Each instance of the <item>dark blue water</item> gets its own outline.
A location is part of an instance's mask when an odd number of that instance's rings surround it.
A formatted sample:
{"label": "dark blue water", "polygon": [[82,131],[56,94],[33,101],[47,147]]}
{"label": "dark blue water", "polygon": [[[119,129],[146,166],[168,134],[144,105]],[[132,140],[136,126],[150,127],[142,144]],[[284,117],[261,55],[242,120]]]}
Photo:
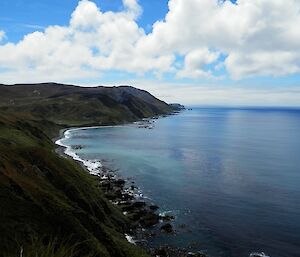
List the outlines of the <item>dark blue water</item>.
{"label": "dark blue water", "polygon": [[133,177],[145,194],[161,207],[161,211],[170,211],[176,215],[175,228],[179,233],[176,235],[162,236],[151,239],[150,243],[155,244],[167,243],[196,250],[204,250],[212,256],[244,257],[253,251],[263,251],[273,257],[293,257],[300,256],[300,111],[284,109],[195,109],[177,115],[156,120],[154,129],[145,129],[134,126],[81,130],[71,131],[70,138],[65,140],[66,145],[79,144],[86,146],[77,152],[82,158],[104,160],[105,164],[112,168],[119,169],[119,173],[125,177]]}

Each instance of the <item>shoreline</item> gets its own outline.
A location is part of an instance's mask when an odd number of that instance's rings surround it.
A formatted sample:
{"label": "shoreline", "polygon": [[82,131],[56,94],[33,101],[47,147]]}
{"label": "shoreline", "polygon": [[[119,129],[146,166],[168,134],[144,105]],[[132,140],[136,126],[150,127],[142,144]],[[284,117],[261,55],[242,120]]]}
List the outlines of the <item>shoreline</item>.
{"label": "shoreline", "polygon": [[57,148],[55,149],[56,153],[65,158],[69,158],[76,162],[85,170],[90,174],[98,178],[100,186],[106,197],[113,205],[117,206],[121,211],[130,221],[130,229],[123,235],[128,242],[139,246],[146,250],[152,256],[156,256],[163,257],[167,256],[174,257],[180,256],[184,257],[186,256],[207,257],[207,255],[199,252],[194,254],[186,249],[165,245],[154,248],[148,245],[148,239],[157,236],[157,233],[170,234],[176,234],[171,222],[176,218],[172,215],[158,213],[159,207],[145,197],[140,189],[135,185],[135,181],[126,179],[120,175],[106,167],[98,160],[83,160],[77,155],[72,147],[64,144],[60,141],[68,137],[68,133],[75,130],[94,129],[121,127],[136,124],[139,128],[144,128],[144,125],[140,126],[139,123],[151,124],[156,118],[148,118],[133,123],[111,126],[72,127],[59,130],[59,137],[54,138],[53,140]]}
{"label": "shoreline", "polygon": [[[124,126],[133,125],[134,123],[124,125],[106,126],[97,126],[77,128],[67,128],[61,129],[59,133],[60,137],[53,139],[54,142],[57,147],[55,150],[57,154],[65,158],[68,158],[76,162],[88,172],[91,176],[97,176],[101,180],[115,180],[111,182],[118,180],[124,180],[128,184],[135,184],[135,181],[130,179],[126,179],[121,175],[116,173],[116,172],[105,166],[104,166],[100,160],[93,160],[83,159],[77,155],[72,147],[62,143],[61,140],[68,138],[68,132],[72,131],[77,130],[108,128],[122,127]],[[138,187],[134,186],[136,190],[135,191],[136,194],[125,189],[123,193],[128,193],[135,197],[131,200],[138,201],[146,201],[149,205],[150,199],[144,196],[141,191]],[[162,215],[161,213],[161,217],[167,216],[169,215]],[[80,145],[76,147],[81,147]],[[109,177],[107,176],[109,173]]]}

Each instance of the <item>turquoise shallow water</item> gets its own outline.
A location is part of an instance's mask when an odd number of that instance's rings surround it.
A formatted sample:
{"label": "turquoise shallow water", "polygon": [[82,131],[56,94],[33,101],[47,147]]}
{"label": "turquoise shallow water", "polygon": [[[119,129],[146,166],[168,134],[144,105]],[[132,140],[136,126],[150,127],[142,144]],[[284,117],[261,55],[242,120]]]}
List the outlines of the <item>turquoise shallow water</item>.
{"label": "turquoise shallow water", "polygon": [[212,256],[243,257],[254,251],[263,251],[273,257],[293,257],[300,256],[300,111],[288,109],[235,109],[199,108],[176,115],[155,120],[155,127],[151,129],[139,128],[135,125],[110,128],[97,128],[69,131],[69,138],[62,140],[65,145],[82,145],[83,149],[74,150],[82,159],[100,160],[109,167],[115,169],[123,176],[133,178],[146,196],[161,207],[161,211],[170,211],[177,217],[174,223],[175,227],[180,233],[175,236],[161,236],[150,240],[151,245],[166,243],[184,247],[190,246],[194,250],[204,250]]}

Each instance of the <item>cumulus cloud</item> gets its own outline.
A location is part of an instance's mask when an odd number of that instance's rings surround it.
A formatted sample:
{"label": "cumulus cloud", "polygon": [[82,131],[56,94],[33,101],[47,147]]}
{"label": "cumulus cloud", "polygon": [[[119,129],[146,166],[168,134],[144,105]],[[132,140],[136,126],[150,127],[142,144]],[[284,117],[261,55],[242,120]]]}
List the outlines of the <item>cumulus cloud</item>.
{"label": "cumulus cloud", "polygon": [[[148,48],[148,51],[155,52],[158,48],[161,53],[175,52],[187,58],[195,51],[200,48],[209,48],[213,53],[216,49],[226,55],[225,66],[230,74],[235,78],[240,78],[259,75],[266,75],[279,76],[299,72],[300,54],[300,35],[299,31],[300,23],[300,2],[296,0],[283,1],[279,0],[238,0],[235,4],[230,1],[194,0],[169,0],[169,11],[166,17],[165,21],[161,21],[154,24],[152,33],[148,35],[141,42],[140,48]],[[193,77],[197,71],[193,68],[194,72],[189,72]],[[180,71],[180,74],[187,73],[184,71]],[[199,75],[202,72],[198,70]]]}
{"label": "cumulus cloud", "polygon": [[123,5],[124,3],[125,8],[127,8],[129,12],[130,13],[132,14],[134,18],[136,18],[140,16],[142,12],[142,9],[138,3],[137,0],[123,0]]}
{"label": "cumulus cloud", "polygon": [[[0,45],[0,81],[5,82],[15,82],[17,77],[25,81],[51,80],[68,81],[87,78],[98,78],[100,73],[112,70],[141,74],[151,71],[155,74],[172,73],[179,78],[191,78],[195,79],[215,77],[214,73],[217,68],[223,65],[231,77],[237,79],[254,76],[283,76],[300,72],[300,35],[299,31],[300,23],[300,2],[296,0],[238,0],[235,4],[228,0],[223,1],[215,0],[169,0],[169,10],[164,20],[155,22],[149,35],[136,23],[142,14],[142,9],[136,0],[123,0],[123,10],[118,12],[104,12],[92,0],[81,0],[72,15],[68,26],[50,26],[41,32],[35,32],[27,35],[20,41],[16,43],[8,43]],[[5,33],[0,31],[0,42],[4,37]],[[178,66],[178,59],[182,59],[183,63]]]}
{"label": "cumulus cloud", "polygon": [[42,32],[35,32],[27,35],[20,41],[16,43],[10,43],[0,46],[0,66],[5,72],[0,72],[0,80],[3,82],[30,81],[51,80],[67,81],[86,78],[90,79],[99,77],[99,73],[111,70],[117,70],[142,74],[148,71],[164,72],[169,70],[173,61],[173,55],[159,55],[151,56],[135,50],[135,46],[138,40],[146,35],[144,30],[137,25],[136,20],[141,11],[140,7],[135,0],[124,0],[124,10],[119,12],[103,12],[98,8],[94,2],[87,0],[81,0],[71,17],[69,26],[49,26]]}
{"label": "cumulus cloud", "polygon": [[186,55],[184,61],[184,67],[182,70],[178,71],[177,76],[180,77],[193,78],[210,77],[212,76],[212,72],[210,70],[206,71],[204,70],[204,66],[210,64],[214,62],[218,59],[219,55],[219,53],[210,51],[206,48],[202,48],[204,49],[199,49],[192,51],[191,51],[187,54]]}

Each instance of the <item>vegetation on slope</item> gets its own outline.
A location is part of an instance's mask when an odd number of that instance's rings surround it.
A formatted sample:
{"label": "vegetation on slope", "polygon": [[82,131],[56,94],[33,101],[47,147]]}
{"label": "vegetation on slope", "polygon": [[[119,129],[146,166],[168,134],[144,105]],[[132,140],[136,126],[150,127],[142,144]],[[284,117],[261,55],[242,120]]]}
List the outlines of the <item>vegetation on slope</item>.
{"label": "vegetation on slope", "polygon": [[126,86],[108,88],[104,87],[86,88],[50,83],[45,84],[21,85],[8,86],[0,85],[0,109],[34,115],[35,118],[41,120],[45,119],[59,125],[68,126],[105,125],[132,121],[146,117],[168,113],[172,110],[170,106],[154,97],[147,92],[132,87]]}

